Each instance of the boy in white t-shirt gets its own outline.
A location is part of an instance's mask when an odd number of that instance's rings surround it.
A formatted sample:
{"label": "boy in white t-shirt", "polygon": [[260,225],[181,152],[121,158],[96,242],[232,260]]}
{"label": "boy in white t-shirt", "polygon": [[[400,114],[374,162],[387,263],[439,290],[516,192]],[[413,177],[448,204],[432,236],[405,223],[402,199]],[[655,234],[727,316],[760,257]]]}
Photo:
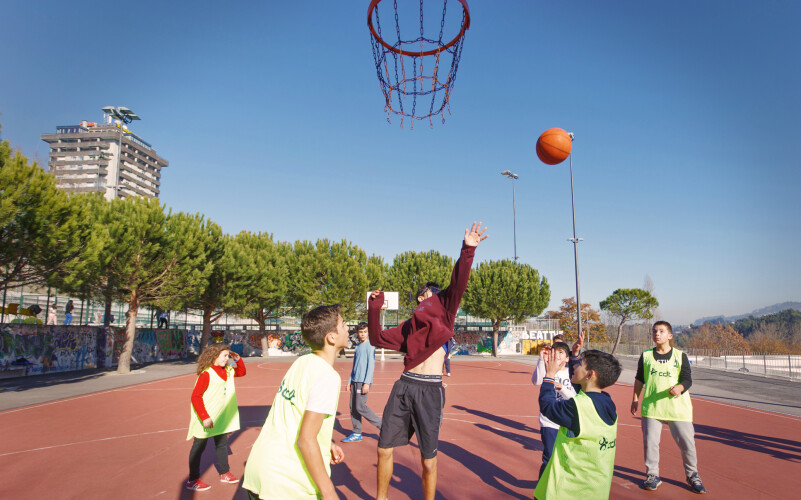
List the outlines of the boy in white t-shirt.
{"label": "boy in white t-shirt", "polygon": [[[576,394],[576,390],[572,384],[569,370],[566,364],[569,358],[570,350],[569,345],[561,341],[556,340],[563,337],[559,334],[550,348],[542,348],[552,350],[555,354],[557,360],[562,367],[555,376],[554,381],[556,390],[557,402],[573,398]],[[541,438],[543,444],[542,463],[539,472],[541,476],[551,456],[558,432],[560,426],[540,413],[539,417]],[[544,362],[541,356],[532,377],[532,383],[538,386],[542,384],[546,371]]]}
{"label": "boy in white t-shirt", "polygon": [[330,465],[340,463],[344,457],[342,449],[331,440],[341,386],[341,378],[333,367],[338,351],[348,345],[348,330],[340,314],[340,305],[338,305],[317,307],[303,316],[301,323],[302,337],[312,349],[312,353],[299,357],[291,366],[281,383],[261,432],[254,444],[246,464],[242,485],[251,499],[287,499],[320,498],[327,500],[339,498],[330,477]]}

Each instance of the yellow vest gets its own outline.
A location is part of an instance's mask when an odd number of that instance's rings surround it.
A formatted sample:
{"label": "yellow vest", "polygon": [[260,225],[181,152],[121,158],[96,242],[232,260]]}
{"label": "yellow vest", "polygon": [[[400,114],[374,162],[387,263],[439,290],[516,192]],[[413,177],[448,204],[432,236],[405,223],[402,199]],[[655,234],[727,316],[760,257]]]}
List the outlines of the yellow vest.
{"label": "yellow vest", "polygon": [[240,424],[237,399],[235,390],[234,375],[234,370],[232,366],[226,366],[227,380],[223,381],[217,373],[210,367],[203,372],[209,374],[209,385],[203,395],[204,405],[214,425],[210,428],[204,428],[201,421],[190,402],[190,421],[187,439],[198,438],[206,438],[217,435],[233,432],[240,429]]}
{"label": "yellow vest", "polygon": [[678,379],[682,364],[682,351],[673,347],[671,357],[665,364],[655,361],[652,348],[643,353],[643,361],[644,387],[641,412],[642,416],[658,420],[677,421],[693,421],[692,406],[688,390],[677,398],[673,398],[669,393],[670,388],[678,383]]}
{"label": "yellow vest", "polygon": [[613,425],[606,424],[598,414],[591,399],[584,392],[579,392],[573,399],[577,405],[580,431],[576,437],[568,437],[568,428],[560,427],[554,446],[553,453],[534,491],[534,497],[538,499],[568,499],[591,500],[609,497],[613,475],[617,429],[617,419]]}
{"label": "yellow vest", "polygon": [[[318,497],[318,493],[302,459],[301,454],[296,444],[311,387],[322,376],[331,377],[335,376],[341,386],[341,378],[331,365],[317,355],[311,353],[300,357],[293,363],[281,383],[263,427],[251,450],[246,464],[242,487],[257,494],[263,499],[288,500]],[[330,477],[331,446],[335,415],[326,415],[317,438],[326,471]]]}

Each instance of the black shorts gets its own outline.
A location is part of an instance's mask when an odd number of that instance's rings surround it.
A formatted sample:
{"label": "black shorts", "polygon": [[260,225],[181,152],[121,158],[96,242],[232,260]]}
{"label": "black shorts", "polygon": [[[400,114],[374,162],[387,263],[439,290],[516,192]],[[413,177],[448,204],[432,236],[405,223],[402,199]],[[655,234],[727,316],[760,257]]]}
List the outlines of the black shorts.
{"label": "black shorts", "polygon": [[422,457],[426,459],[434,458],[437,453],[439,432],[442,424],[443,411],[445,396],[440,376],[420,379],[404,373],[394,385],[384,410],[378,448],[392,448],[408,444],[411,437],[416,433]]}

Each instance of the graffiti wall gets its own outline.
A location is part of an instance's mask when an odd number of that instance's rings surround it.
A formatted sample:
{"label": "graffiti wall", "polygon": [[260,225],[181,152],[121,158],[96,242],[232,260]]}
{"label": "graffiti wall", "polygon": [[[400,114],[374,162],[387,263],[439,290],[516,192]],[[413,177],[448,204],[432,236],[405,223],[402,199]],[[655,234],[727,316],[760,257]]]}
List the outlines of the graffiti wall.
{"label": "graffiti wall", "polygon": [[17,324],[2,324],[0,328],[0,372],[15,376],[79,370],[97,367],[97,355],[98,327],[72,327]]}
{"label": "graffiti wall", "polygon": [[[553,335],[558,332],[550,331],[528,331],[515,328],[510,331],[500,331],[498,337],[498,354],[538,354],[540,347],[551,343]],[[455,354],[460,355],[491,353],[492,349],[492,331],[471,331],[457,330],[454,335],[455,345],[454,350]]]}
{"label": "graffiti wall", "polygon": [[[126,337],[125,329],[82,326],[53,326],[14,324],[2,324],[0,328],[0,376],[19,376],[109,367],[115,366],[123,349]],[[146,363],[187,357],[189,343],[183,330],[138,329],[133,344],[132,357],[133,363]]]}
{"label": "graffiti wall", "polygon": [[[262,356],[262,336],[258,331],[250,330],[211,330],[210,335],[212,342],[222,342],[231,345],[232,349],[244,357]],[[268,349],[267,356],[296,355],[304,354],[311,351],[310,347],[305,344],[299,331],[268,330],[265,335]],[[198,354],[202,331],[188,331],[186,340],[188,351],[193,354]]]}

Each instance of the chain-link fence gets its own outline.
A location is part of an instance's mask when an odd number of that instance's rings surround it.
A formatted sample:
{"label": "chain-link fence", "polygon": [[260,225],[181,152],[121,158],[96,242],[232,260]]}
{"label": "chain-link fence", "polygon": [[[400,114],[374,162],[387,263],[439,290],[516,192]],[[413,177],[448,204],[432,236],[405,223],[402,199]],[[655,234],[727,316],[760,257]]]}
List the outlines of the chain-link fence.
{"label": "chain-link fence", "polygon": [[[787,378],[793,380],[801,380],[801,355],[793,354],[761,353],[742,351],[730,351],[711,349],[681,349],[688,357],[693,367],[703,368],[763,376]],[[615,355],[624,355],[639,356],[644,350],[652,348],[654,344],[619,344]],[[605,352],[611,352],[612,344],[608,343],[593,344],[591,347]]]}

